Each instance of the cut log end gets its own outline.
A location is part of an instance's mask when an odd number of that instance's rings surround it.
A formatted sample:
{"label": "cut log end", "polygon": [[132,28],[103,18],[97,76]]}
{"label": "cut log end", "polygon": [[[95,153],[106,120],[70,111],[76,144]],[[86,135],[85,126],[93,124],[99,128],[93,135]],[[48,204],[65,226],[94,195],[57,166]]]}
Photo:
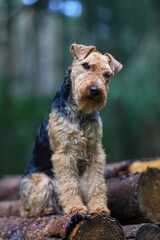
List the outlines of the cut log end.
{"label": "cut log end", "polygon": [[157,225],[149,223],[143,223],[145,224],[133,225],[127,225],[123,226],[123,229],[126,239],[145,240],[159,240],[160,238],[160,229]]}
{"label": "cut log end", "polygon": [[137,231],[137,235],[135,239],[136,240],[159,240],[160,238],[160,228],[157,226],[153,224],[145,224],[141,227],[140,228],[138,232]]}
{"label": "cut log end", "polygon": [[139,180],[137,188],[137,197],[140,211],[143,213],[144,217],[154,223],[160,223],[160,213],[159,209],[160,197],[160,170],[155,168],[150,168],[142,174]]}
{"label": "cut log end", "polygon": [[121,227],[118,223],[117,221],[110,217],[98,215],[94,215],[90,218],[88,219],[83,221],[76,225],[76,227],[71,231],[69,239],[72,240],[82,240],[80,239],[86,240],[90,239],[95,240],[100,240],[98,239],[105,240],[118,240],[125,239],[122,228]]}

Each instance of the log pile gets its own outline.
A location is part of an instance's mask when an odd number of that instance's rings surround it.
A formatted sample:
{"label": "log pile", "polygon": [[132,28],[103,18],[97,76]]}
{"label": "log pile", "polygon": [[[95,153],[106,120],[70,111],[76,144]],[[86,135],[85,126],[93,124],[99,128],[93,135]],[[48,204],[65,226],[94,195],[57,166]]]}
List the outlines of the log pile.
{"label": "log pile", "polygon": [[107,180],[106,183],[108,187],[108,200],[109,198],[108,204],[110,210],[111,208],[112,215],[119,220],[122,224],[128,224],[128,222],[147,221],[155,223],[160,222],[160,170],[155,168],[148,168],[145,172],[137,173],[128,176],[124,175],[118,178],[112,178]]}
{"label": "log pile", "polygon": [[0,239],[77,239],[75,240],[83,239],[122,240],[120,239],[145,240],[155,240],[160,239],[160,158],[155,159],[148,159],[125,161],[118,163],[106,165],[104,174],[108,190],[108,204],[111,211],[111,217],[102,214],[82,215],[78,213],[65,216],[59,215],[45,216],[37,218],[32,218],[24,219],[19,216],[20,212],[21,203],[19,199],[19,187],[22,176],[6,176],[0,179]]}

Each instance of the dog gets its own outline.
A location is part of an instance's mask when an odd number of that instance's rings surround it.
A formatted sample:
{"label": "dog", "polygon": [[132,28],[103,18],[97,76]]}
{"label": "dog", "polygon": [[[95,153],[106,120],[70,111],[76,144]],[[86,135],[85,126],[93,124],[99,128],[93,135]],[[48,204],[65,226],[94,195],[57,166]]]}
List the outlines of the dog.
{"label": "dog", "polygon": [[80,212],[81,214],[94,213],[102,213],[110,214],[107,204],[106,187],[103,175],[103,171],[106,159],[106,156],[102,146],[102,122],[98,111],[105,105],[109,88],[110,77],[118,72],[122,69],[122,64],[117,61],[110,53],[102,54],[96,50],[95,46],[87,46],[75,43],[69,48],[73,55],[73,61],[72,65],[68,70],[67,74],[51,104],[49,112],[38,130],[31,158],[21,183],[20,192],[22,203],[21,216],[24,217],[38,216],[44,214],[69,214],[75,212]]}

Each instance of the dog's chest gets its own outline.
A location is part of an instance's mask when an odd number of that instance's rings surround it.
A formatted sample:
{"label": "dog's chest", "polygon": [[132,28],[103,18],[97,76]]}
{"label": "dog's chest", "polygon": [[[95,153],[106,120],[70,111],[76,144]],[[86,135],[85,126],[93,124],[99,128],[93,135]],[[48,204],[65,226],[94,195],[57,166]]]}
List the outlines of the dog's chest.
{"label": "dog's chest", "polygon": [[83,144],[83,146],[78,153],[77,164],[79,172],[80,177],[83,173],[84,173],[86,169],[88,164],[88,160],[87,147],[87,140],[88,139],[84,138],[86,140]]}
{"label": "dog's chest", "polygon": [[[82,175],[86,169],[92,159],[90,153],[94,151],[96,148],[97,142],[101,141],[102,131],[102,126],[100,118],[96,121],[87,121],[83,121],[80,125],[80,122],[76,120],[75,121],[71,119],[67,119],[62,116],[61,115],[57,117],[57,113],[54,111],[52,111],[49,116],[48,127],[48,135],[49,139],[50,147],[53,153],[57,152],[61,154],[62,153],[73,157],[75,160],[79,170],[79,175]],[[53,166],[54,164],[54,157],[53,159]]]}
{"label": "dog's chest", "polygon": [[79,171],[79,175],[81,176],[85,171],[88,165],[91,160],[90,156],[89,155],[90,149],[94,149],[94,148],[96,144],[97,136],[97,132],[96,125],[94,123],[91,123],[87,124],[83,124],[80,128],[81,136],[83,135],[81,144],[81,148],[79,148],[77,163],[77,164]]}

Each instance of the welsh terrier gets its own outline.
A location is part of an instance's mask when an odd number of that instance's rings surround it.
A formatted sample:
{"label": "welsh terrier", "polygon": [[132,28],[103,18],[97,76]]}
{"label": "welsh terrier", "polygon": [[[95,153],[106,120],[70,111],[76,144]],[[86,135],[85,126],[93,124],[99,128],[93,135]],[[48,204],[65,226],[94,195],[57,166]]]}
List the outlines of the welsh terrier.
{"label": "welsh terrier", "polygon": [[89,213],[102,212],[109,214],[109,210],[107,206],[106,186],[103,175],[103,171],[106,158],[102,145],[102,122],[98,111],[105,105],[108,91],[109,91],[109,82],[110,76],[115,74],[121,70],[122,65],[108,53],[102,54],[96,50],[95,46],[87,46],[73,43],[70,49],[74,58],[71,69],[69,68],[67,74],[51,104],[49,112],[38,130],[32,155],[22,181],[20,190],[21,194],[22,205],[21,216],[26,217],[35,216],[52,213],[65,214],[69,214],[73,212],[79,212],[83,214]]}

